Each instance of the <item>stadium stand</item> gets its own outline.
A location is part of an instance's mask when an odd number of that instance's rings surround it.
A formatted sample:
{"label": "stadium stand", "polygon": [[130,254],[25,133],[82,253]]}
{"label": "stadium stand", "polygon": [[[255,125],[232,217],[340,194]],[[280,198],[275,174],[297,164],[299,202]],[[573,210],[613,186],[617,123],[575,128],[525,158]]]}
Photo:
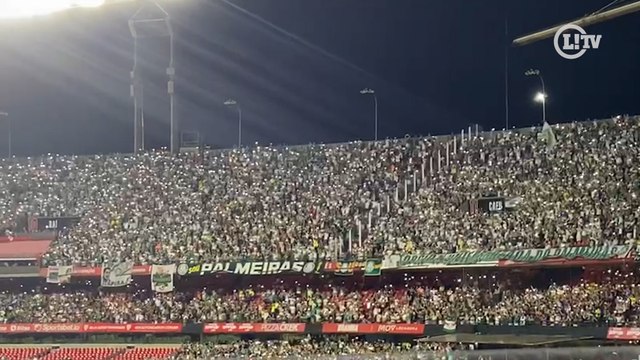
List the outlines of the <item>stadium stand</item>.
{"label": "stadium stand", "polygon": [[[81,215],[80,224],[59,236],[43,259],[50,264],[84,264],[129,258],[138,263],[237,259],[359,257],[400,252],[458,252],[468,250],[555,247],[577,244],[612,244],[635,242],[640,210],[636,184],[638,180],[638,118],[633,117],[606,121],[554,125],[555,138],[553,148],[539,139],[540,131],[515,131],[487,133],[466,140],[447,138],[413,138],[376,142],[282,148],[259,147],[173,156],[159,151],[136,156],[124,155],[81,157],[65,156],[4,160],[0,165],[0,193],[9,200],[0,205],[0,219],[8,226],[24,212],[37,216]],[[470,200],[492,194],[518,199],[518,210],[490,217],[459,210]]]}
{"label": "stadium stand", "polygon": [[151,347],[147,346],[128,348],[109,346],[102,347],[92,346],[83,346],[63,347],[58,346],[54,347],[16,347],[0,348],[0,359],[5,360],[31,360],[35,359],[44,360],[65,360],[69,359],[78,360],[146,360],[150,359],[157,360],[167,359],[175,355],[180,349],[174,346]]}
{"label": "stadium stand", "polygon": [[578,285],[553,285],[547,288],[515,288],[506,283],[497,283],[484,287],[470,285],[455,287],[439,287],[417,286],[363,290],[348,289],[335,287],[331,290],[285,288],[270,290],[236,289],[221,293],[197,290],[192,293],[158,294],[143,292],[134,295],[87,292],[38,295],[26,294],[0,296],[0,305],[3,309],[0,320],[5,323],[74,323],[89,322],[122,323],[204,322],[297,323],[421,323],[442,324],[446,319],[461,324],[511,324],[570,325],[603,324],[635,326],[639,324],[640,306],[640,287],[630,282],[614,284],[583,283]]}
{"label": "stadium stand", "polygon": [[[295,147],[261,147],[171,155],[162,151],[135,155],[57,156],[0,160],[0,227],[6,229],[5,248],[21,242],[19,232],[40,229],[39,219],[75,219],[58,230],[50,244],[40,260],[42,267],[5,262],[0,277],[23,268],[29,274],[3,283],[0,298],[0,333],[19,337],[44,324],[55,324],[42,334],[53,334],[68,325],[75,331],[63,330],[71,337],[129,334],[131,324],[153,325],[178,324],[167,336],[202,337],[208,324],[243,324],[254,330],[254,324],[303,324],[298,338],[287,341],[239,336],[229,344],[213,346],[193,340],[179,349],[156,346],[127,348],[106,346],[0,348],[0,356],[9,359],[75,360],[88,359],[208,359],[217,357],[274,358],[292,355],[317,358],[321,355],[386,354],[378,358],[396,358],[421,351],[448,353],[454,348],[469,348],[455,337],[436,342],[419,342],[414,339],[355,339],[348,336],[323,342],[318,336],[332,335],[325,324],[350,324],[342,334],[361,333],[359,325],[414,324],[437,327],[442,337],[448,325],[466,327],[472,337],[480,327],[594,329],[587,337],[602,340],[640,340],[635,327],[640,325],[640,279],[635,262],[640,214],[640,155],[640,117],[624,117],[604,121],[564,124],[545,129],[525,129],[458,136],[418,138]],[[621,245],[625,253],[593,257],[584,269],[570,263],[578,257],[568,252],[554,266],[578,267],[563,276],[551,275],[539,264],[529,264],[533,275],[501,273],[503,264],[495,261],[496,270],[467,270],[445,262],[430,264],[401,278],[380,264],[402,272],[395,256],[468,254],[486,251],[581,249],[613,249]],[[237,273],[206,273],[201,264],[258,260],[299,260],[313,264],[375,258],[380,261],[375,281],[367,281],[360,268],[361,281],[341,282],[321,269],[293,275],[288,282],[285,274],[258,276],[259,281]],[[134,280],[104,288],[106,265],[127,260],[139,265],[196,264],[195,276],[177,276],[179,286],[164,293],[151,291],[150,266]],[[88,272],[62,280],[47,273],[55,265],[73,265]],[[114,333],[85,330],[94,324],[103,328],[124,324]],[[500,198],[499,208],[483,207],[483,200]],[[603,275],[589,278],[595,262]],[[35,277],[34,286],[22,286],[29,276]],[[420,336],[428,332],[414,326]]]}

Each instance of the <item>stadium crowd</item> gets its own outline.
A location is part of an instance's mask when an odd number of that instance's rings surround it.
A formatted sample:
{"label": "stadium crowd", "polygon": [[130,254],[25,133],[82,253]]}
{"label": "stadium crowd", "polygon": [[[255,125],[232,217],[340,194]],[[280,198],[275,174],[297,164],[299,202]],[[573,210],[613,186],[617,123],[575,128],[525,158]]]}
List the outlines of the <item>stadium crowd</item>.
{"label": "stadium crowd", "polygon": [[[151,152],[139,155],[51,156],[0,161],[0,222],[7,227],[20,214],[56,216],[75,215],[83,217],[78,225],[61,234],[44,259],[50,264],[88,264],[111,260],[133,259],[136,263],[160,263],[172,261],[225,260],[244,258],[329,258],[401,252],[420,253],[499,248],[503,249],[553,246],[632,243],[636,241],[640,215],[639,176],[640,123],[636,117],[604,121],[554,125],[555,139],[540,140],[540,131],[519,131],[497,132],[469,138],[412,138],[374,142],[275,148],[262,147],[173,155],[163,152]],[[468,200],[492,193],[517,201],[517,209],[490,216],[460,210]]]}
{"label": "stadium crowd", "polygon": [[171,359],[176,360],[191,360],[237,358],[258,358],[263,359],[292,358],[307,358],[311,356],[315,359],[336,359],[336,355],[342,359],[357,355],[369,355],[366,359],[395,359],[404,354],[415,354],[411,359],[420,359],[420,352],[428,352],[438,355],[444,355],[453,350],[462,350],[463,346],[459,344],[413,343],[368,342],[355,339],[347,340],[343,339],[319,340],[306,338],[298,341],[243,341],[225,345],[206,343],[193,343],[187,344]]}
{"label": "stadium crowd", "polygon": [[348,291],[343,288],[334,288],[326,291],[313,289],[246,289],[227,292],[200,291],[193,293],[157,294],[141,291],[135,294],[82,292],[46,294],[36,292],[0,295],[0,323],[39,322],[47,323],[76,322],[260,322],[303,322],[374,323],[414,323],[443,324],[446,320],[461,324],[523,325],[530,324],[555,325],[576,325],[603,324],[638,325],[640,312],[640,287],[635,284],[583,283],[575,286],[556,285],[543,289],[528,288],[517,290],[500,285],[491,289],[468,286],[453,288],[402,287],[396,288],[387,285],[384,289],[363,291]]}

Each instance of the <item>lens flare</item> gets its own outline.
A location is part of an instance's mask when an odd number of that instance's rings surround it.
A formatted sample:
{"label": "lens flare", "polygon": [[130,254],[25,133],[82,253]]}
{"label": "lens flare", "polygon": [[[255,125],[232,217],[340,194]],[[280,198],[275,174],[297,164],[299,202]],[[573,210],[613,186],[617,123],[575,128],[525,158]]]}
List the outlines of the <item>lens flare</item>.
{"label": "lens flare", "polygon": [[28,18],[29,17],[42,16],[69,9],[74,8],[85,8],[98,7],[104,4],[107,0],[0,0],[0,19]]}

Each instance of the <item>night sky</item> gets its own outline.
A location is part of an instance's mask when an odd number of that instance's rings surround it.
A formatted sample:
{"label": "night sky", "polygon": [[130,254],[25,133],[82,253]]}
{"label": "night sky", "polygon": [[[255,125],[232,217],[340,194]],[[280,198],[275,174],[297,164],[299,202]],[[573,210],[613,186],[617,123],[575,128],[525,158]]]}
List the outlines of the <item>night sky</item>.
{"label": "night sky", "polygon": [[[509,45],[515,37],[588,14],[606,5],[611,0],[485,0],[228,0],[168,0],[161,2],[172,16],[176,34],[177,112],[181,130],[200,132],[206,143],[216,147],[233,147],[237,138],[237,113],[222,104],[228,97],[238,101],[243,111],[243,142],[248,143],[296,144],[373,139],[373,99],[359,94],[361,87],[374,88],[379,98],[380,138],[457,132],[475,122],[487,129],[505,127],[505,52],[508,48],[509,124],[519,127],[541,124],[541,109],[532,99],[540,87],[537,79],[523,76],[530,67],[541,69],[549,96],[547,114],[550,123],[640,113],[640,14],[629,15],[587,28],[587,33],[604,35],[599,48],[574,61],[561,58],[554,50],[552,38],[519,49]],[[20,156],[49,153],[82,154],[133,151],[133,112],[129,89],[133,43],[126,22],[138,7],[134,4],[123,4],[99,9],[77,10],[29,20],[0,21],[0,111],[9,112],[13,125],[13,151]],[[162,38],[144,41],[141,56],[145,85],[146,144],[149,149],[169,145],[168,104],[166,89],[167,42]],[[0,117],[0,153],[7,153],[7,123]]]}

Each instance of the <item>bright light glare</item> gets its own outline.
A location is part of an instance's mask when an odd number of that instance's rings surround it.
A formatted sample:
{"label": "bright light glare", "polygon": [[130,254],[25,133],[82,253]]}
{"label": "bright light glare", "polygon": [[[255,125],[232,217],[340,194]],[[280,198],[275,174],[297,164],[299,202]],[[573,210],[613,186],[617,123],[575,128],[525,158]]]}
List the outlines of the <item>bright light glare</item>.
{"label": "bright light glare", "polygon": [[542,93],[543,92],[539,92],[535,95],[534,100],[537,102],[544,102],[546,98],[546,94]]}
{"label": "bright light glare", "polygon": [[57,12],[69,9],[83,7],[81,8],[98,7],[104,4],[107,0],[0,0],[0,19],[22,18],[46,15]]}

